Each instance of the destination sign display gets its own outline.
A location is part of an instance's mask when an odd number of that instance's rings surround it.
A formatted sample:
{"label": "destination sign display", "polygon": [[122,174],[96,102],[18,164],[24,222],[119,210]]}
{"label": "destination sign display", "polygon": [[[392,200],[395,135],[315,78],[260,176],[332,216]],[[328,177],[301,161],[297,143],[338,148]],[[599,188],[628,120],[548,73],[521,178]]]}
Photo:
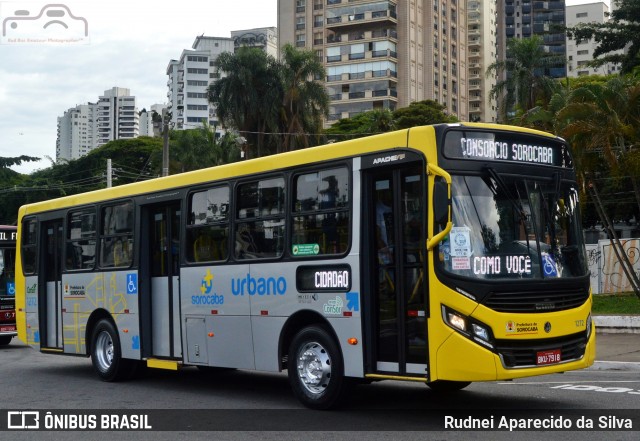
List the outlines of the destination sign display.
{"label": "destination sign display", "polygon": [[503,161],[524,164],[543,165],[567,168],[572,167],[572,161],[566,144],[557,139],[523,133],[503,132],[491,132],[455,129],[445,132],[444,155],[451,159],[463,159],[487,161]]}
{"label": "destination sign display", "polygon": [[17,228],[13,226],[0,226],[0,245],[15,245],[17,237]]}
{"label": "destination sign display", "polygon": [[304,266],[298,267],[296,277],[297,290],[300,292],[320,292],[324,291],[337,292],[348,292],[351,288],[351,269],[349,265],[319,265],[317,266]]}

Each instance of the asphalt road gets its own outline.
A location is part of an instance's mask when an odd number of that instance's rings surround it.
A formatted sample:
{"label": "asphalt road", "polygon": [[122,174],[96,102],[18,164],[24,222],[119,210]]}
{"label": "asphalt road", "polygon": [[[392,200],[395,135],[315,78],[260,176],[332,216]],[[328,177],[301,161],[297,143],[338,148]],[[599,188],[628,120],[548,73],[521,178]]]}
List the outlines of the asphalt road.
{"label": "asphalt road", "polygon": [[[235,371],[211,374],[190,367],[177,372],[153,370],[136,380],[120,383],[106,383],[99,381],[93,372],[90,359],[42,354],[14,340],[11,345],[0,349],[0,392],[4,398],[0,407],[0,427],[6,429],[10,411],[38,410],[42,422],[48,411],[55,415],[95,415],[97,427],[104,414],[113,414],[117,425],[133,424],[133,415],[144,415],[139,419],[157,430],[120,432],[94,431],[0,431],[0,440],[117,439],[153,440],[198,439],[320,439],[325,440],[384,439],[395,440],[467,439],[520,440],[561,439],[565,441],[592,439],[637,440],[640,433],[640,377],[637,372],[589,370],[531,378],[509,382],[475,383],[459,393],[442,396],[434,393],[424,385],[389,381],[359,386],[353,392],[349,403],[340,411],[324,412],[310,411],[302,407],[290,392],[285,373],[278,374]],[[535,424],[570,425],[572,431],[551,431],[531,426]],[[630,424],[633,431],[621,430]]]}

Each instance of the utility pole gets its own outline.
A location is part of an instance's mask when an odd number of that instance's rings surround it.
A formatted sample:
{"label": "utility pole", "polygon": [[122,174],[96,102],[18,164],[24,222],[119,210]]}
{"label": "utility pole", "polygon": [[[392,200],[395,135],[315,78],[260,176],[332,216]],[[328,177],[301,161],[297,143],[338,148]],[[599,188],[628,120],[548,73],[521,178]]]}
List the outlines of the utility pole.
{"label": "utility pole", "polygon": [[108,158],[107,161],[107,168],[106,172],[107,182],[107,188],[111,188],[112,186],[112,162],[111,158]]}
{"label": "utility pole", "polygon": [[167,111],[164,108],[162,117],[163,123],[163,144],[162,167],[162,176],[169,176],[169,129],[168,122],[169,116]]}

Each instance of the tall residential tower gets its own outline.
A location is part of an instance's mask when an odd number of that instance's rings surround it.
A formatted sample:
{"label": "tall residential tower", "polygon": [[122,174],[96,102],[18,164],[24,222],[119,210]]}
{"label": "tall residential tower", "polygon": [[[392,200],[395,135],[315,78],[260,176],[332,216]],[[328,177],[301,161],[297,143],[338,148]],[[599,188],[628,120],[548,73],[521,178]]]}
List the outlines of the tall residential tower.
{"label": "tall residential tower", "polygon": [[448,112],[463,120],[468,119],[467,72],[466,11],[464,0],[278,0],[278,40],[280,45],[291,43],[298,47],[312,49],[323,63],[327,71],[325,86],[331,98],[328,125],[342,118],[375,109],[394,109],[407,106],[412,102],[431,99],[443,104]]}

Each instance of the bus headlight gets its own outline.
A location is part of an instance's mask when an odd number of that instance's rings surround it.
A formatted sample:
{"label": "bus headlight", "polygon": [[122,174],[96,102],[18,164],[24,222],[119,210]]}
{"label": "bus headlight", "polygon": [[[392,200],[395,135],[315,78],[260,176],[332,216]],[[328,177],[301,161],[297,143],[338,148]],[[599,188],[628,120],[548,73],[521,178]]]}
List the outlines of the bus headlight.
{"label": "bus headlight", "polygon": [[586,334],[587,340],[589,340],[592,330],[592,318],[591,313],[590,313],[587,318],[586,327]]}
{"label": "bus headlight", "polygon": [[473,319],[471,319],[456,311],[442,305],[442,315],[443,319],[447,325],[469,338],[489,348],[493,348],[491,332],[487,326]]}
{"label": "bus headlight", "polygon": [[451,312],[447,312],[447,320],[450,325],[455,328],[456,328],[461,331],[466,332],[467,328],[467,324],[466,319],[459,315],[455,313]]}
{"label": "bus headlight", "polygon": [[442,316],[445,323],[456,330],[461,332],[466,335],[468,335],[467,328],[468,330],[468,323],[467,319],[464,315],[457,312],[443,305],[442,306]]}
{"label": "bus headlight", "polygon": [[490,337],[489,336],[489,331],[484,327],[474,323],[472,325],[472,329],[475,336],[487,342],[489,342]]}

